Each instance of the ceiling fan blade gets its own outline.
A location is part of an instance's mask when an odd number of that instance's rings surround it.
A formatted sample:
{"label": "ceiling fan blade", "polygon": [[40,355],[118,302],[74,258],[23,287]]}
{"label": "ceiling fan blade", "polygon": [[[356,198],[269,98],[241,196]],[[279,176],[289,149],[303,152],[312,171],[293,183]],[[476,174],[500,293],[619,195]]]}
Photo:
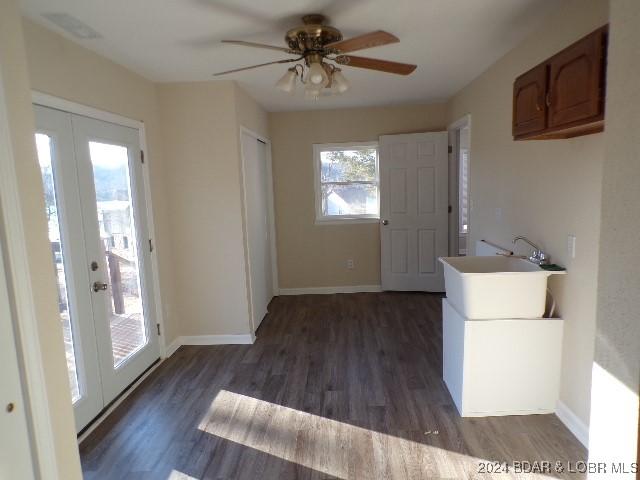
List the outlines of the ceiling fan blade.
{"label": "ceiling fan blade", "polygon": [[343,40],[326,45],[325,47],[333,49],[341,53],[345,53],[399,42],[399,40],[396,36],[384,31],[376,31],[351,38],[352,39]]}
{"label": "ceiling fan blade", "polygon": [[285,47],[281,47],[252,42],[245,41],[231,40],[221,40],[222,43],[225,43],[238,45],[258,48],[267,49],[290,53],[293,51],[290,49]]}
{"label": "ceiling fan blade", "polygon": [[369,69],[379,71],[401,75],[410,75],[417,67],[417,65],[408,64],[384,60],[362,57],[342,55],[336,58],[335,60],[338,64],[353,67]]}
{"label": "ceiling fan blade", "polygon": [[234,69],[213,74],[214,76],[218,76],[231,73],[257,68],[274,64],[278,64],[294,62],[298,61],[302,59],[302,57],[298,58],[286,59],[259,64],[251,66]]}

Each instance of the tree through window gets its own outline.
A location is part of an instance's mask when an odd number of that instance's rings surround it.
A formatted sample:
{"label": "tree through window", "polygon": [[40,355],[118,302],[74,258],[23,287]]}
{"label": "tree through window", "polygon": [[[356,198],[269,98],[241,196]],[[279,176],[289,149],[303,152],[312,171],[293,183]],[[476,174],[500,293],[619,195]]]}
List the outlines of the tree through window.
{"label": "tree through window", "polygon": [[378,218],[379,211],[378,153],[376,144],[354,144],[342,145],[314,145],[314,154],[317,175],[316,194],[317,220],[322,221],[338,219],[355,219]]}

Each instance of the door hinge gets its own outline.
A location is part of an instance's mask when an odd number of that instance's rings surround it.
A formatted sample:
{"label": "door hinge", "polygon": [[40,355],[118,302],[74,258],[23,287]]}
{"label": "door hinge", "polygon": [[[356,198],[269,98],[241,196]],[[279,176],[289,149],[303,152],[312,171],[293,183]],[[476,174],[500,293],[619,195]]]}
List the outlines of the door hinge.
{"label": "door hinge", "polygon": [[157,327],[157,332],[158,336],[161,336],[161,332],[160,325],[158,322]]}
{"label": "door hinge", "polygon": [[145,162],[144,155],[144,151],[142,150],[140,151],[140,155],[141,163],[144,164]]}
{"label": "door hinge", "polygon": [[448,152],[449,154],[453,153],[453,147],[454,146],[450,145],[448,147]]}
{"label": "door hinge", "polygon": [[149,249],[150,253],[152,253],[154,249],[152,239],[149,239]]}
{"label": "door hinge", "polygon": [[451,213],[452,213],[452,207],[450,204],[448,207],[448,212]]}

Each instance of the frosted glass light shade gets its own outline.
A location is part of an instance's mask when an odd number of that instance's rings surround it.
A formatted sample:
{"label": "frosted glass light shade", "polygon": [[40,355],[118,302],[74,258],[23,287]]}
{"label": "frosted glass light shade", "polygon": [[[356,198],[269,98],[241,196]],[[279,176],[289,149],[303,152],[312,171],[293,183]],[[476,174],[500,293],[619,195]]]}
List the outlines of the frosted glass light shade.
{"label": "frosted glass light shade", "polygon": [[311,99],[317,100],[320,96],[324,87],[321,85],[314,85],[308,82],[305,88],[305,97]]}
{"label": "frosted glass light shade", "polygon": [[293,93],[295,89],[295,84],[297,76],[297,72],[293,69],[290,69],[276,82],[275,87],[284,92],[289,93]]}
{"label": "frosted glass light shade", "polygon": [[308,83],[319,87],[323,87],[327,85],[329,80],[326,72],[321,63],[317,62],[313,62],[309,67],[307,78]]}
{"label": "frosted glass light shade", "polygon": [[350,83],[339,70],[335,70],[332,75],[332,86],[336,89],[338,93],[343,93],[347,91],[350,87]]}

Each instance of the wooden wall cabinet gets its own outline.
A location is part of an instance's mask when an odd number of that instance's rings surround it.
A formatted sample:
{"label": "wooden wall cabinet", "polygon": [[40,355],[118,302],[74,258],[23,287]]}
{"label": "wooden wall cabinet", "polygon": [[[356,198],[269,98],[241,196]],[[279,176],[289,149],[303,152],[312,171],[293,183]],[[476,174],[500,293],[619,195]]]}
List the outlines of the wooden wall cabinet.
{"label": "wooden wall cabinet", "polygon": [[517,78],[514,83],[513,96],[513,120],[512,129],[514,140],[551,139],[569,138],[604,131],[604,111],[608,26],[603,26]]}

